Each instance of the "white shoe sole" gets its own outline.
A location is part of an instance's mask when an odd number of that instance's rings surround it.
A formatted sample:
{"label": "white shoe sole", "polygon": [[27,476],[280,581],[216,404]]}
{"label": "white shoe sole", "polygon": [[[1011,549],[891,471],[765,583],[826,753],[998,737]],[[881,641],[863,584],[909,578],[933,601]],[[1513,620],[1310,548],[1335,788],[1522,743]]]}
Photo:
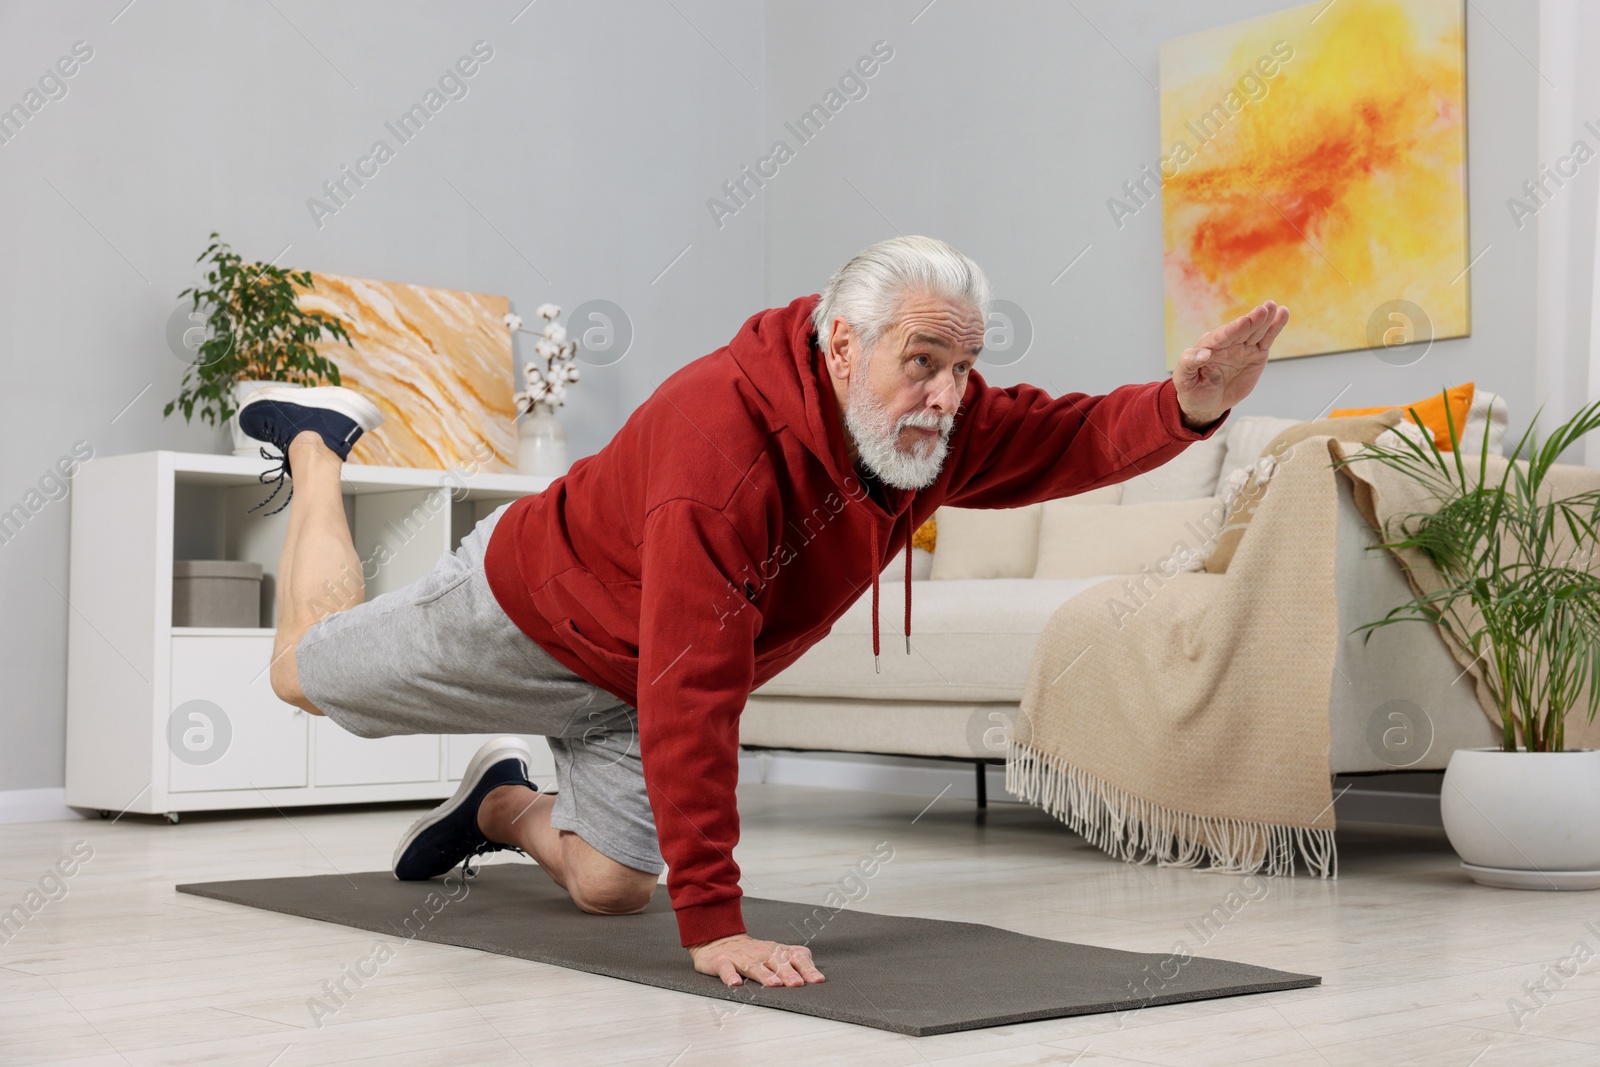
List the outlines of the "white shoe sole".
{"label": "white shoe sole", "polygon": [[279,401],[311,408],[320,408],[335,411],[350,418],[366,433],[375,429],[385,420],[382,411],[371,401],[354,390],[337,386],[325,386],[302,388],[291,388],[268,386],[252,392],[241,407],[240,411],[258,401]]}
{"label": "white shoe sole", "polygon": [[525,775],[531,764],[531,751],[525,741],[516,736],[501,736],[486,742],[473,756],[454,795],[415,822],[401,839],[392,857],[391,872],[398,866],[400,858],[421,833],[456,811],[476,787],[486,771],[496,763],[513,756],[521,760]]}

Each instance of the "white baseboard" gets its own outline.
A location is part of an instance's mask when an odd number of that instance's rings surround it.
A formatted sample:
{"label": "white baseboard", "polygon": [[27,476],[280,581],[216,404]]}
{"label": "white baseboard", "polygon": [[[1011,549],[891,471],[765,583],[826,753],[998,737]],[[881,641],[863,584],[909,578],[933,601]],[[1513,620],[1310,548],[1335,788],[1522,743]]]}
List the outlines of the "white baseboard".
{"label": "white baseboard", "polygon": [[82,818],[64,803],[64,787],[41,789],[0,791],[0,824],[71,820]]}

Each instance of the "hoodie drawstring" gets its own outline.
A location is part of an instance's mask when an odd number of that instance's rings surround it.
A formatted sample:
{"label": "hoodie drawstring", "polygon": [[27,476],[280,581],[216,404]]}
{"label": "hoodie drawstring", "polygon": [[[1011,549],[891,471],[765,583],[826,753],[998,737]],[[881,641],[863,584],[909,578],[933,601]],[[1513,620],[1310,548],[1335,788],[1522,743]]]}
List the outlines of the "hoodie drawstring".
{"label": "hoodie drawstring", "polygon": [[875,672],[882,672],[879,663],[879,629],[878,620],[879,598],[879,563],[880,559],[876,524],[874,521],[870,527],[872,583],[871,617],[872,621],[872,645],[874,657]]}
{"label": "hoodie drawstring", "polygon": [[[872,571],[872,637],[875,671],[881,674],[879,622],[879,551],[877,527],[875,522],[870,528]],[[912,561],[913,533],[908,520],[904,552],[906,564],[904,580],[905,607],[904,626],[906,653],[910,655]]]}
{"label": "hoodie drawstring", "polygon": [[907,655],[911,654],[910,639],[911,621],[912,567],[913,533],[911,527],[909,512],[908,519],[904,552],[905,566],[904,586],[905,592],[905,614],[904,627]]}

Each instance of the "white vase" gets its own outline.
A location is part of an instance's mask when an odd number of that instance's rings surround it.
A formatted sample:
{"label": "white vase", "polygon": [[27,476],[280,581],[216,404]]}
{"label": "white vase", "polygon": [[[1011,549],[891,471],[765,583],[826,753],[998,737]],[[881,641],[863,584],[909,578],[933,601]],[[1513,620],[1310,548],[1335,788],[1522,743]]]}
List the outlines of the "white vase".
{"label": "white vase", "polygon": [[262,387],[302,388],[302,384],[276,381],[246,380],[235,382],[232,388],[232,402],[236,413],[227,420],[230,429],[234,456],[260,457],[260,449],[264,443],[248,436],[241,431],[238,424],[237,411],[251,394]]}
{"label": "white vase", "polygon": [[1553,753],[1503,751],[1497,747],[1457,749],[1449,760],[1441,789],[1441,816],[1449,841],[1463,861],[1463,869],[1478,883],[1505,888],[1538,889],[1600,889],[1600,750],[1587,749]]}
{"label": "white vase", "polygon": [[518,425],[518,472],[527,475],[553,477],[564,475],[568,469],[566,432],[562,424],[548,404],[536,403],[533,411],[522,416]]}

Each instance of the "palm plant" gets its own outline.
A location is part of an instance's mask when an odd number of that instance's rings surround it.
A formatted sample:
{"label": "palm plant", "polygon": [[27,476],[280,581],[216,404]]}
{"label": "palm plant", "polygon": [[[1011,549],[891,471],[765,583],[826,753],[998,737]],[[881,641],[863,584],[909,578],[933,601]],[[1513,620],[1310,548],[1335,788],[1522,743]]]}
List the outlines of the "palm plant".
{"label": "palm plant", "polygon": [[1564,752],[1564,718],[1569,711],[1584,706],[1591,722],[1600,708],[1600,578],[1595,569],[1600,510],[1600,489],[1557,498],[1545,483],[1562,452],[1600,425],[1600,400],[1573,415],[1540,446],[1530,426],[1496,482],[1489,481],[1489,434],[1475,463],[1461,456],[1459,432],[1445,405],[1452,451],[1446,455],[1426,432],[1421,442],[1399,433],[1399,445],[1374,445],[1334,465],[1373,459],[1423,485],[1436,507],[1396,517],[1381,534],[1388,539],[1374,550],[1417,550],[1432,564],[1441,584],[1358,629],[1368,641],[1378,628],[1403,621],[1425,621],[1442,628],[1487,668],[1483,678],[1502,716],[1502,751],[1517,752],[1519,728],[1526,752]]}

